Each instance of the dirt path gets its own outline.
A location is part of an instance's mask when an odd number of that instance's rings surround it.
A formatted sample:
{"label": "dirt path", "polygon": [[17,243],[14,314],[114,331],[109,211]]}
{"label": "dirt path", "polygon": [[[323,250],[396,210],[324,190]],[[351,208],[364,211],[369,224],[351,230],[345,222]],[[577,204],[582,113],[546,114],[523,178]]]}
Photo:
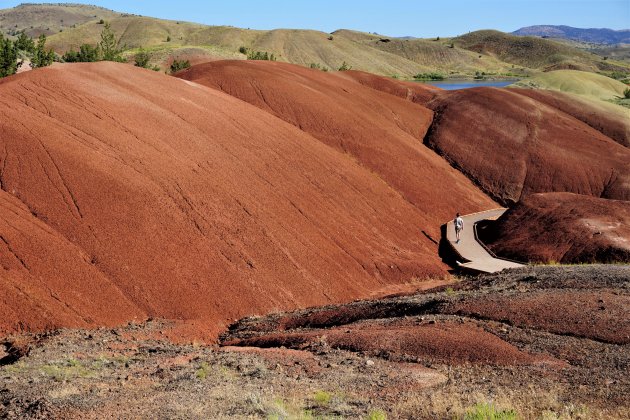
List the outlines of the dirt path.
{"label": "dirt path", "polygon": [[450,245],[461,258],[458,260],[460,267],[477,272],[490,273],[495,273],[507,268],[515,268],[522,267],[522,264],[517,263],[497,258],[489,253],[476,239],[474,225],[481,220],[491,219],[495,219],[501,216],[507,210],[503,208],[461,216],[464,220],[464,228],[460,234],[460,241],[456,242],[456,237],[453,220],[447,222],[446,238]]}

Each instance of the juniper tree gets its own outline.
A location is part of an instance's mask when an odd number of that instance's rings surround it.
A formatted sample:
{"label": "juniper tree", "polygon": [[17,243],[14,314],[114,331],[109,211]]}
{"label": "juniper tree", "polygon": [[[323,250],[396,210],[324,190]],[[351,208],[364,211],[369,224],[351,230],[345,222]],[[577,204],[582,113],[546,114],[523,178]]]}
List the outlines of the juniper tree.
{"label": "juniper tree", "polygon": [[43,33],[39,38],[32,60],[31,65],[34,68],[38,68],[48,66],[52,64],[54,60],[54,53],[52,50],[46,51],[45,49],[46,37]]}
{"label": "juniper tree", "polygon": [[107,61],[122,61],[120,54],[121,51],[118,48],[118,43],[116,40],[115,35],[111,27],[110,23],[106,22],[103,30],[101,33],[101,40],[99,45],[102,55],[102,60]]}
{"label": "juniper tree", "polygon": [[17,60],[18,56],[17,50],[14,45],[9,38],[5,38],[0,32],[0,77],[5,77],[16,73],[18,66]]}

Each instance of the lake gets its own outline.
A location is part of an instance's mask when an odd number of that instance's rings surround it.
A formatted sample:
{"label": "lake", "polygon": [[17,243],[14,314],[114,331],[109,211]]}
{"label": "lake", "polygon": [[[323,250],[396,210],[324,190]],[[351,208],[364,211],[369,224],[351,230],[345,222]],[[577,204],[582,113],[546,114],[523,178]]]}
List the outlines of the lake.
{"label": "lake", "polygon": [[504,87],[513,84],[519,80],[499,80],[501,81],[493,80],[495,81],[481,80],[477,81],[473,80],[446,80],[444,81],[418,82],[428,84],[447,90],[453,90],[470,88],[477,87]]}

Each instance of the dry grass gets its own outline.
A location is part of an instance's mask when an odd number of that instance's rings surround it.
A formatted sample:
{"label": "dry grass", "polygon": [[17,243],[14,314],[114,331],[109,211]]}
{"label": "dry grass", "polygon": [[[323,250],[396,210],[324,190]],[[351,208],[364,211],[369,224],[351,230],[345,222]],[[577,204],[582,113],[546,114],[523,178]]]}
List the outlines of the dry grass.
{"label": "dry grass", "polygon": [[[560,419],[564,420],[575,419],[619,419],[630,418],[630,406],[601,408],[578,404],[567,401],[561,388],[543,388],[533,383],[526,387],[513,389],[499,388],[484,392],[480,391],[462,392],[463,388],[452,384],[431,392],[410,393],[401,398],[393,407],[393,417],[402,419],[425,418],[447,418],[460,419],[476,417],[466,417],[476,407],[485,405],[493,407],[495,411],[508,413],[513,411],[518,419]],[[498,418],[515,418],[507,416]]]}

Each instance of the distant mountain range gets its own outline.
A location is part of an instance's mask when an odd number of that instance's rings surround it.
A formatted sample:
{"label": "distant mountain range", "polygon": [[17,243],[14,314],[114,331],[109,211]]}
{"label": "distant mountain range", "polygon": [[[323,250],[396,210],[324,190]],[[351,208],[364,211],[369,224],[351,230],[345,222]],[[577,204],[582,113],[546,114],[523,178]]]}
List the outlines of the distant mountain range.
{"label": "distant mountain range", "polygon": [[625,43],[630,44],[630,29],[618,30],[614,30],[606,28],[599,29],[595,28],[584,29],[561,25],[557,26],[551,25],[538,25],[534,26],[525,27],[513,32],[513,34],[523,36],[538,36],[543,37],[567,39],[575,41],[602,44],[616,44]]}

